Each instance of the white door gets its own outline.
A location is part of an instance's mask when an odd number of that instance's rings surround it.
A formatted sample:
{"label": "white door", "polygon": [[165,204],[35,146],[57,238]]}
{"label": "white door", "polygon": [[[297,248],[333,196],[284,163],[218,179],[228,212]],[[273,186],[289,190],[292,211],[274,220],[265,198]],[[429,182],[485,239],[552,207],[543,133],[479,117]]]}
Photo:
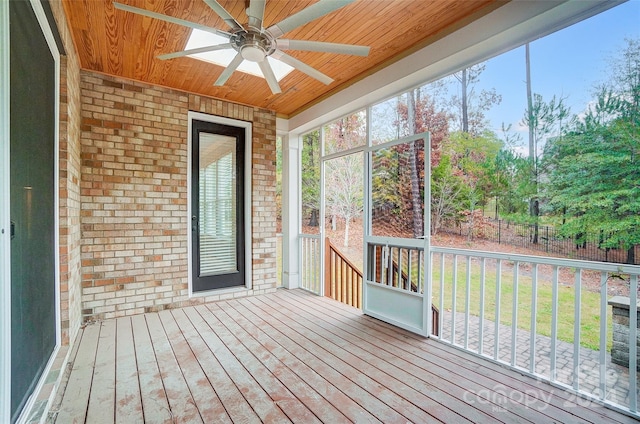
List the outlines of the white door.
{"label": "white door", "polygon": [[365,268],[363,310],[366,314],[410,331],[427,336],[431,327],[430,240],[430,201],[430,145],[428,132],[370,147],[367,157],[367,196],[365,208],[366,229],[364,240]]}

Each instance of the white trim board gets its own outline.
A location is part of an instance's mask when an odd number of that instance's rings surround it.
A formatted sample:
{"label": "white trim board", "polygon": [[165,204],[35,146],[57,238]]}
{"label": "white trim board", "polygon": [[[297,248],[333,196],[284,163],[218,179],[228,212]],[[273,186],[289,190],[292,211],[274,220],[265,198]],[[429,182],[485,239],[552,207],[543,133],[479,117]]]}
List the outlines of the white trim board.
{"label": "white trim board", "polygon": [[[252,123],[198,112],[188,111],[188,120],[187,159],[187,201],[188,213],[187,217],[188,253],[188,289],[189,297],[197,297],[217,295],[247,290],[251,290],[253,286],[252,281],[252,212],[251,195],[253,186],[252,185]],[[192,201],[192,188],[191,184],[192,174],[192,120],[197,120],[225,125],[245,129],[245,158],[244,171],[245,182],[244,187],[245,217],[245,287],[234,287],[194,293],[192,284],[193,264],[191,221],[192,211],[191,207]]]}

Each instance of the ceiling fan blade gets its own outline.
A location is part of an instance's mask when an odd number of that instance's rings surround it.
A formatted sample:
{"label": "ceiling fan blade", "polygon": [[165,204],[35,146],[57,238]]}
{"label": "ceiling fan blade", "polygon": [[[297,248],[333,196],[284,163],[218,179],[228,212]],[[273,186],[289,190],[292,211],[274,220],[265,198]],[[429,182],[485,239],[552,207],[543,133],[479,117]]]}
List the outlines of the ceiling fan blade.
{"label": "ceiling fan blade", "polygon": [[324,42],[300,40],[278,39],[277,42],[277,48],[284,50],[299,50],[321,52],[335,53],[362,56],[368,56],[371,47],[365,46],[343,44]]}
{"label": "ceiling fan blade", "polygon": [[334,80],[326,75],[310,66],[291,56],[285,53],[280,50],[276,49],[270,56],[279,60],[284,63],[289,65],[310,76],[322,82],[327,85],[333,82]]}
{"label": "ceiling fan blade", "polygon": [[243,60],[242,54],[238,53],[230,63],[221,74],[214,84],[216,86],[220,86],[224,85],[233,72],[234,72]]}
{"label": "ceiling fan blade", "polygon": [[258,31],[262,31],[262,23],[264,15],[265,6],[266,0],[251,0],[249,6],[247,13],[248,17],[248,23],[249,27],[254,29]]}
{"label": "ceiling fan blade", "polygon": [[151,11],[115,2],[113,4],[115,8],[126,11],[149,17],[184,26],[196,29],[223,36],[228,38],[232,35],[227,32],[189,21],[177,18]]}
{"label": "ceiling fan blade", "polygon": [[288,17],[278,23],[266,29],[276,38],[277,38],[294,29],[327,14],[345,6],[356,0],[321,0],[295,14]]}
{"label": "ceiling fan blade", "polygon": [[264,60],[258,63],[259,66],[273,94],[281,93],[281,89],[276,78],[271,66],[266,57]]}
{"label": "ceiling fan blade", "polygon": [[231,15],[215,0],[204,0],[205,3],[217,14],[223,19],[228,26],[232,28],[233,32],[234,31],[240,30],[244,28],[237,22],[235,18]]}
{"label": "ceiling fan blade", "polygon": [[165,54],[157,56],[159,59],[164,60],[196,54],[226,49],[232,49],[232,46],[229,42],[224,44],[197,48]]}

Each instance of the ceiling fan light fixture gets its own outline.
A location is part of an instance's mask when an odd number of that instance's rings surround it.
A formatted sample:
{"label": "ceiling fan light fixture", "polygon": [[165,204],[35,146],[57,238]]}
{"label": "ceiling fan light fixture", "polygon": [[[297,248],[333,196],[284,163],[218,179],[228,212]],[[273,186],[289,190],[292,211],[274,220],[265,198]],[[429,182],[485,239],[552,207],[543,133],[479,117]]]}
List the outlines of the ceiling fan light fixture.
{"label": "ceiling fan light fixture", "polygon": [[241,54],[244,59],[253,62],[262,62],[266,57],[266,53],[263,49],[258,46],[252,45],[246,45],[241,48]]}

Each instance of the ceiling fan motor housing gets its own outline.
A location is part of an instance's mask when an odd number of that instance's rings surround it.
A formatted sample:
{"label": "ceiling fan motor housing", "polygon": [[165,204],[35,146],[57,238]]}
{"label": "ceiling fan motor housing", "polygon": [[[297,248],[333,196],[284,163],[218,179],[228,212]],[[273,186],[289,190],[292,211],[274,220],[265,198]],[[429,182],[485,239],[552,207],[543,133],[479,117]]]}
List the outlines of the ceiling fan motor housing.
{"label": "ceiling fan motor housing", "polygon": [[266,32],[259,32],[252,30],[246,31],[239,31],[233,34],[230,39],[230,42],[233,48],[240,53],[245,60],[256,62],[260,62],[275,51],[276,47],[275,39]]}

